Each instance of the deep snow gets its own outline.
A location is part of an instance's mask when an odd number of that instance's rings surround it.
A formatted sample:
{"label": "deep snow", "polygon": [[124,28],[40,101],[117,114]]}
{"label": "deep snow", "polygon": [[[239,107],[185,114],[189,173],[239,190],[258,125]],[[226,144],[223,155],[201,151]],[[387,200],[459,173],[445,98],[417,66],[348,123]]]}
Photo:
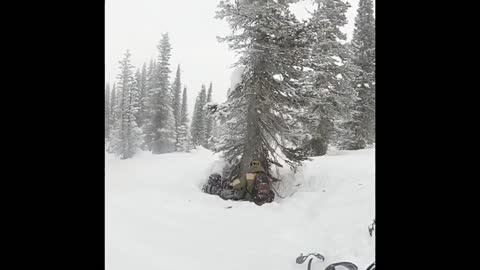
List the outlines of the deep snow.
{"label": "deep snow", "polygon": [[326,262],[314,261],[311,269],[324,269],[328,264],[340,261],[354,262],[362,270],[375,260],[375,238],[368,235],[368,226],[375,217],[375,149],[352,151],[331,151],[325,156],[313,158],[295,175],[286,169],[280,169],[280,176],[284,181],[278,189],[280,194],[287,197],[259,207],[249,202],[224,201],[219,197],[202,193],[200,189],[210,173],[220,171],[222,164],[218,156],[205,149],[200,149],[192,153],[177,153],[158,155],[142,153],[129,160],[118,160],[106,153],[106,269],[111,270],[189,269],[228,270],[242,269],[257,270],[273,269],[282,270],[306,269],[307,262],[300,266],[294,262],[299,253],[319,252],[326,258]]}

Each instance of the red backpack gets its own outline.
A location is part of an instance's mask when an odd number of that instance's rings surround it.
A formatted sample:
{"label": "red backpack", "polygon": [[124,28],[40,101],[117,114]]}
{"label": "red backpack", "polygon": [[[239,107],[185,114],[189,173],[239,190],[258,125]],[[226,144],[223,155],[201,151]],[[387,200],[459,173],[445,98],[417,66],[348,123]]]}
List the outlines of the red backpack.
{"label": "red backpack", "polygon": [[271,188],[271,183],[269,178],[266,173],[260,172],[255,174],[256,175],[254,187],[254,195],[253,200],[257,205],[261,205],[267,202],[271,203],[274,199],[275,195]]}

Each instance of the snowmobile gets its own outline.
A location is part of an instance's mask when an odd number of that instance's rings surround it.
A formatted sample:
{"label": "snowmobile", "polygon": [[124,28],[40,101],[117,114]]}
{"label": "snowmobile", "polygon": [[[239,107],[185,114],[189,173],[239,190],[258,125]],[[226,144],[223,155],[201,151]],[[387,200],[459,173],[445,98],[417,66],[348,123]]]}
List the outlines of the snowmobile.
{"label": "snowmobile", "polygon": [[[296,262],[298,264],[302,264],[310,257],[311,257],[308,263],[307,270],[311,270],[311,264],[314,258],[321,259],[319,260],[325,261],[325,257],[318,253],[312,253],[305,255],[301,253],[299,257],[297,257]],[[344,269],[353,270],[358,270],[358,267],[354,264],[350,262],[339,262],[328,265],[325,269],[326,270],[346,270]],[[368,228],[370,236],[372,236],[372,234],[375,229],[375,220],[374,218],[373,222]],[[366,268],[366,270],[375,270],[375,261]]]}
{"label": "snowmobile", "polygon": [[[323,261],[326,259],[321,254],[317,253],[312,253],[305,255],[301,254],[299,255],[301,256],[297,257],[296,262],[297,264],[301,264],[306,261],[309,257],[311,257],[308,263],[307,270],[311,270],[311,265],[314,258],[315,258],[319,259]],[[339,269],[346,270],[344,269],[351,270],[358,270],[358,267],[354,264],[350,262],[337,262],[339,263],[334,263],[329,265],[324,269],[327,270],[341,270]]]}
{"label": "snowmobile", "polygon": [[[354,264],[350,262],[338,262],[329,265],[323,270],[358,270],[358,267]],[[317,258],[323,261],[324,261],[324,257],[320,254],[316,253],[311,253],[306,255],[300,254],[300,255],[296,260],[296,264],[301,264],[309,258],[307,257],[311,257],[308,263],[307,270],[312,270],[311,267],[312,262],[314,258]],[[375,270],[375,262],[374,262],[369,266],[368,266],[366,270]]]}

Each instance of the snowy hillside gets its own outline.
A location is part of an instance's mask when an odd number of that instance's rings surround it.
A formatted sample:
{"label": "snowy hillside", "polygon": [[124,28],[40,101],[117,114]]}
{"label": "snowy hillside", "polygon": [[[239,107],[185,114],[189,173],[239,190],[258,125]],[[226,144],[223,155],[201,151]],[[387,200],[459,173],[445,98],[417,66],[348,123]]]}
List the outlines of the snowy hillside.
{"label": "snowy hillside", "polygon": [[[254,203],[225,201],[218,197],[202,193],[200,189],[210,173],[219,171],[222,165],[218,157],[207,150],[201,149],[192,153],[175,153],[159,155],[144,153],[127,160],[118,160],[106,154],[106,269],[111,270],[164,270],[187,269],[223,270],[295,270],[306,269],[306,264],[299,265],[294,262],[299,253],[318,252],[325,256],[326,262],[314,261],[311,269],[323,269],[330,263],[342,261],[354,262],[362,270],[375,260],[375,238],[369,236],[367,227],[375,217],[375,165],[374,161],[375,149],[352,151],[334,151],[305,163],[301,171],[294,175],[284,170],[279,173],[285,182],[278,190],[280,194],[286,196],[294,194],[286,199],[276,198],[275,202],[258,207]],[[287,184],[296,189],[286,188]]]}

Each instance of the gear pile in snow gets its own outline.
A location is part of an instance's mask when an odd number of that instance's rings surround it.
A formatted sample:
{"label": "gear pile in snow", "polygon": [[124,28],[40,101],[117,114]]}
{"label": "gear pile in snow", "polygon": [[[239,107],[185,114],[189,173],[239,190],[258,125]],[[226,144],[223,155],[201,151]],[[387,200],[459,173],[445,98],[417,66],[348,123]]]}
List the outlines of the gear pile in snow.
{"label": "gear pile in snow", "polygon": [[222,178],[220,174],[214,174],[210,175],[207,183],[202,187],[202,191],[206,193],[214,195],[218,195],[221,193],[222,189]]}
{"label": "gear pile in snow", "polygon": [[[220,197],[225,200],[245,200],[245,190],[239,190],[233,189],[228,180],[224,178],[218,173],[213,173],[215,174],[210,175],[207,183],[202,187],[202,191],[208,194],[221,196]],[[251,194],[251,200],[256,204],[260,206],[264,204],[273,202],[275,195],[271,187],[271,182],[268,176],[264,173],[255,173],[255,182],[253,190]]]}

